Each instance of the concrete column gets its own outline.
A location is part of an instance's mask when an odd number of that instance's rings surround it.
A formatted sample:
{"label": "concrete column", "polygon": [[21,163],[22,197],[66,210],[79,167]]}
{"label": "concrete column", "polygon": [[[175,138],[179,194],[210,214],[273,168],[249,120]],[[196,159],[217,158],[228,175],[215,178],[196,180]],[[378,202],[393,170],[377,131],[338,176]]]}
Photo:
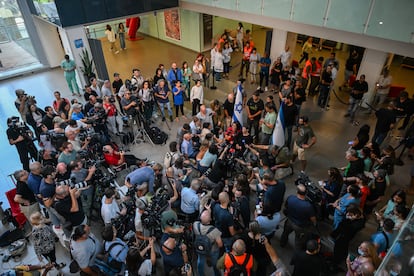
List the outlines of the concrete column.
{"label": "concrete column", "polygon": [[272,37],[270,53],[270,57],[272,61],[272,64],[280,55],[285,49],[286,44],[288,35],[288,31],[281,30],[274,28],[273,30]]}
{"label": "concrete column", "polygon": [[369,88],[368,92],[364,94],[363,100],[362,107],[367,108],[369,107],[365,103],[371,104],[374,97],[375,85],[380,75],[387,58],[388,53],[380,51],[370,49],[366,49],[359,69],[357,78],[357,80],[362,73],[366,76],[366,80]]}
{"label": "concrete column", "polygon": [[[91,58],[93,58],[92,55],[84,27],[82,26],[76,26],[70,27],[64,29],[59,27],[59,31],[61,38],[65,53],[69,55],[71,59],[75,61],[77,68],[76,67],[77,82],[80,89],[83,89],[86,84],[85,78],[82,72],[81,67],[83,67],[81,58],[82,50],[85,49],[89,52]],[[77,48],[74,41],[79,41],[80,38],[82,41],[82,45]]]}

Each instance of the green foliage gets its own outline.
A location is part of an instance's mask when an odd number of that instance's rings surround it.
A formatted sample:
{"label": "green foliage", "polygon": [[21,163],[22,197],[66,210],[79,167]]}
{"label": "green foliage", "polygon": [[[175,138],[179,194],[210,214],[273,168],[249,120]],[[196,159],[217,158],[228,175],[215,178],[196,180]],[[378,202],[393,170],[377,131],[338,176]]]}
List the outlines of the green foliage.
{"label": "green foliage", "polygon": [[85,76],[89,76],[94,75],[93,63],[93,59],[90,57],[89,53],[85,48],[84,50],[83,48],[82,53],[80,56],[82,61],[83,67],[81,67],[81,70]]}

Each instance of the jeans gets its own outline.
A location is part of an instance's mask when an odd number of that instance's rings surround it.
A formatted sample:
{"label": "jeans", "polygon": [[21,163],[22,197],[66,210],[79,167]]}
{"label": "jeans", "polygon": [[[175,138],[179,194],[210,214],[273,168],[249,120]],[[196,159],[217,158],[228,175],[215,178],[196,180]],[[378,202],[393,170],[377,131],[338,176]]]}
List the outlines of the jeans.
{"label": "jeans", "polygon": [[228,74],[230,70],[230,62],[223,62],[223,72],[226,74]]}
{"label": "jeans", "polygon": [[251,136],[255,136],[255,139],[258,139],[259,129],[259,120],[252,120],[248,119],[247,122],[247,127],[249,131],[250,135],[251,134],[251,130],[253,127],[254,131],[254,135]]}
{"label": "jeans", "polygon": [[320,85],[320,93],[318,99],[318,106],[322,108],[325,108],[327,101],[330,88],[329,86],[324,85]]}
{"label": "jeans", "polygon": [[358,108],[361,101],[361,99],[356,99],[351,96],[350,96],[349,100],[349,104],[348,113],[350,116],[351,120],[354,120],[355,114]]}
{"label": "jeans", "polygon": [[293,125],[291,126],[287,126],[286,128],[286,132],[287,138],[286,143],[285,145],[290,149],[291,149],[292,135],[292,133]]}
{"label": "jeans", "polygon": [[269,82],[269,72],[260,71],[259,82],[260,87],[262,87],[263,80],[265,80],[265,87],[267,87]]}
{"label": "jeans", "polygon": [[194,116],[199,112],[200,108],[200,100],[198,99],[193,99],[192,106],[192,116]]}
{"label": "jeans", "polygon": [[240,71],[239,76],[242,77],[243,77],[243,71],[244,67],[246,68],[246,72],[245,75],[247,79],[247,76],[249,72],[250,62],[249,60],[245,60],[243,59],[241,63]]}
{"label": "jeans", "polygon": [[122,49],[126,49],[125,40],[125,33],[119,33],[120,48]]}
{"label": "jeans", "polygon": [[260,143],[264,145],[269,145],[271,142],[272,134],[267,134],[262,132],[261,136]]}
{"label": "jeans", "polygon": [[[208,256],[198,254],[197,263],[197,268],[198,274],[199,276],[203,276],[205,275],[204,270],[205,265],[207,257]],[[217,269],[216,264],[219,257],[219,250],[215,250],[217,251],[211,251],[210,255],[212,267],[213,267],[215,276],[220,276],[221,274],[220,270]]]}
{"label": "jeans", "polygon": [[372,138],[372,142],[376,142],[379,146],[383,143],[384,139],[387,137],[388,132],[383,132],[379,133],[375,131],[374,136]]}
{"label": "jeans", "polygon": [[299,64],[303,63],[301,62],[305,60],[306,62],[309,58],[309,53],[305,52],[302,53],[302,58],[300,59]]}
{"label": "jeans", "polygon": [[159,102],[159,106],[161,111],[162,117],[165,117],[165,113],[164,111],[165,107],[167,107],[169,116],[172,116],[172,111],[171,107],[170,102],[163,103]]}

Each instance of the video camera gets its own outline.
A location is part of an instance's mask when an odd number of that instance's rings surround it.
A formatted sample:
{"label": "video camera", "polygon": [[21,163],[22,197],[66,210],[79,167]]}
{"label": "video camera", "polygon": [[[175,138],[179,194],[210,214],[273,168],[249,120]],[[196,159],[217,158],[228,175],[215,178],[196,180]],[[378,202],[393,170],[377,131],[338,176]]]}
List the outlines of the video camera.
{"label": "video camera", "polygon": [[138,86],[137,88],[137,82],[133,84],[131,81],[132,80],[126,79],[125,82],[125,86],[128,90],[132,92],[137,90]]}
{"label": "video camera", "polygon": [[32,133],[30,130],[27,126],[25,122],[21,121],[20,122],[20,118],[16,116],[12,116],[14,117],[9,118],[8,122],[8,126],[12,128],[18,132],[19,134],[20,135],[24,137],[26,141],[31,141],[36,140],[32,137]]}
{"label": "video camera", "polygon": [[46,140],[51,142],[51,143],[55,149],[59,149],[61,148],[63,143],[67,141],[67,136],[66,138],[65,133],[59,133],[53,130],[49,130],[46,134],[40,134],[42,135],[46,135]]}
{"label": "video camera", "polygon": [[169,198],[168,191],[164,190],[158,194],[154,196],[151,202],[147,207],[141,217],[143,227],[150,230],[150,233],[154,235],[161,233],[161,214],[169,205]]}
{"label": "video camera", "polygon": [[316,183],[312,182],[309,178],[305,173],[300,173],[298,177],[295,181],[295,185],[303,184],[306,188],[306,194],[305,196],[308,201],[313,204],[320,204],[322,200],[322,192]]}

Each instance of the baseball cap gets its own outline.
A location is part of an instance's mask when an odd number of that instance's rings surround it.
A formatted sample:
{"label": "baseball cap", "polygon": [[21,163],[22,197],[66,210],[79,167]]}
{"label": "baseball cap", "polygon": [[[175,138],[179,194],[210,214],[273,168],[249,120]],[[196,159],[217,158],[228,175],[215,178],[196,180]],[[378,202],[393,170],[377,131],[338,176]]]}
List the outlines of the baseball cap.
{"label": "baseball cap", "polygon": [[15,90],[16,97],[17,96],[25,95],[26,94],[24,90],[22,89],[19,89]]}
{"label": "baseball cap", "polygon": [[73,104],[72,107],[74,109],[81,109],[82,107],[82,105],[77,103],[75,104]]}
{"label": "baseball cap", "polygon": [[166,228],[164,227],[170,226],[174,228],[178,228],[181,227],[176,224],[176,223],[178,219],[177,214],[172,210],[166,210],[168,211],[164,211],[161,215],[161,227],[163,231]]}
{"label": "baseball cap", "polygon": [[120,75],[120,74],[116,72],[112,75],[115,77]]}
{"label": "baseball cap", "polygon": [[144,210],[147,206],[147,199],[145,197],[141,197],[137,199],[136,203],[136,207],[139,209]]}

